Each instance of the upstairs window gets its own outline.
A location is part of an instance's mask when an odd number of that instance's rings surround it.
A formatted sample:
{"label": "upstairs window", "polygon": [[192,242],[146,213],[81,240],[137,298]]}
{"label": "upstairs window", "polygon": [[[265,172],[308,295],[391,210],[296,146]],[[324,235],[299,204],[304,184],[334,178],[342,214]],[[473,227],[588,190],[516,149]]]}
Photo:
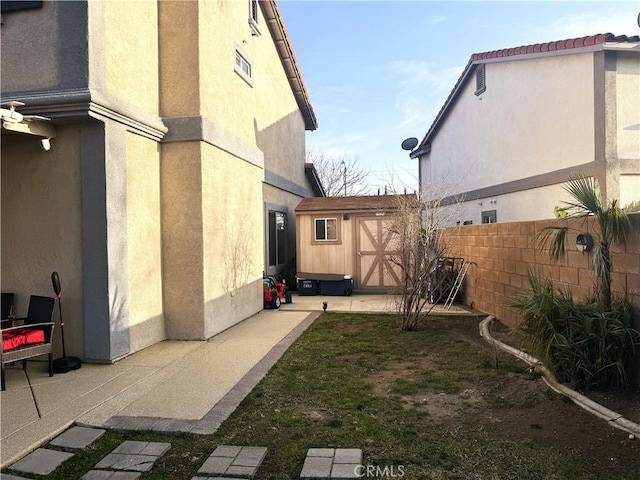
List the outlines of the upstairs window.
{"label": "upstairs window", "polygon": [[256,36],[260,36],[261,34],[258,23],[259,11],[258,0],[249,0],[249,24],[252,31],[252,35]]}
{"label": "upstairs window", "polygon": [[252,66],[246,55],[236,48],[235,55],[235,64],[234,69],[236,73],[246,81],[249,85],[253,86],[253,73]]}
{"label": "upstairs window", "polygon": [[338,241],[338,235],[337,218],[315,218],[315,241],[323,242],[324,241]]}
{"label": "upstairs window", "polygon": [[476,67],[475,75],[476,77],[476,88],[475,95],[477,96],[481,94],[486,91],[485,65],[481,64]]}

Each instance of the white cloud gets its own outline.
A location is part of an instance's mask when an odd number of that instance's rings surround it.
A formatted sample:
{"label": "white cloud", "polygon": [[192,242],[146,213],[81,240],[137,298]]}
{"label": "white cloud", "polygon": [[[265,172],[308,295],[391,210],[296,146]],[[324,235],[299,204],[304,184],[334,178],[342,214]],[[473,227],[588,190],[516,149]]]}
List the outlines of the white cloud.
{"label": "white cloud", "polygon": [[424,130],[437,113],[462,72],[464,67],[442,67],[432,62],[420,61],[394,61],[383,66],[382,70],[395,89],[392,93],[394,100],[393,106],[397,115],[392,116],[394,123],[388,128],[392,130]]}
{"label": "white cloud", "polygon": [[569,15],[557,18],[553,21],[530,32],[537,42],[544,42],[579,37],[601,33],[612,33],[618,35],[638,35],[637,19],[638,11],[636,2],[629,2],[629,4],[610,6],[606,5],[585,3],[585,12],[578,15]]}
{"label": "white cloud", "polygon": [[447,20],[447,17],[440,15],[433,15],[435,16],[431,16],[427,17],[426,22],[427,23],[431,25],[435,25],[439,23],[443,22]]}

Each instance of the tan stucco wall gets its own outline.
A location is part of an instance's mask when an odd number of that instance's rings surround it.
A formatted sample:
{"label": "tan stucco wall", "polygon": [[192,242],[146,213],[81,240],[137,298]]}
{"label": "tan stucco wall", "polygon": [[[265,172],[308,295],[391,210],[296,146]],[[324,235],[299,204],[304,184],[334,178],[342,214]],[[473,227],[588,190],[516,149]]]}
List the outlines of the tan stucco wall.
{"label": "tan stucco wall", "polygon": [[200,190],[201,181],[200,146],[198,142],[162,144],[161,149],[162,160],[161,171],[161,194],[163,253],[164,300],[165,324],[167,339],[204,338],[203,326],[204,310],[204,294],[202,289],[203,267],[202,212]]}
{"label": "tan stucco wall", "polygon": [[1,60],[2,82],[2,91],[20,91],[50,87],[54,87],[59,84],[58,37],[58,26],[57,19],[58,7],[57,2],[48,2],[43,2],[43,8],[14,12],[3,16],[3,23],[0,31],[2,50]]}
{"label": "tan stucco wall", "polygon": [[176,116],[199,115],[200,111],[200,99],[199,36],[198,19],[199,3],[195,1],[163,1],[158,4],[159,37],[161,90],[160,95],[161,116]]}
{"label": "tan stucco wall", "polygon": [[[42,151],[39,140],[32,138],[10,138],[3,133],[2,146],[1,179],[2,184],[1,223],[2,231],[1,256],[2,266],[1,275],[2,291],[14,292],[16,296],[15,312],[19,316],[26,316],[30,295],[55,296],[51,282],[51,273],[56,270],[60,276],[63,296],[62,303],[64,320],[66,324],[65,339],[67,354],[81,357],[84,353],[83,334],[82,252],[81,207],[81,167],[79,147],[80,136],[78,127],[57,127],[57,135],[49,152]],[[54,316],[56,322],[55,339],[57,355],[61,352],[57,306]]]}
{"label": "tan stucco wall", "polygon": [[640,54],[627,54],[617,53],[617,69],[616,84],[617,102],[616,106],[617,120],[617,154],[619,159],[633,159],[640,160]]}
{"label": "tan stucco wall", "polygon": [[[248,2],[200,2],[200,66],[201,76],[202,114],[246,142],[257,145],[265,154],[265,164],[267,168],[300,184],[304,184],[304,123],[271,36],[260,9],[258,23],[263,34],[254,37],[248,24]],[[235,54],[237,48],[252,65],[253,85],[249,85],[235,70]],[[299,161],[300,169],[291,169],[291,161]]]}
{"label": "tan stucco wall", "polygon": [[104,1],[105,17],[106,80],[108,92],[130,104],[154,114],[158,114],[159,83],[158,78],[159,73],[158,60],[158,25],[157,2],[153,1]]}
{"label": "tan stucco wall", "polygon": [[127,174],[127,244],[129,300],[129,320],[131,349],[131,353],[165,339],[162,288],[162,265],[160,195],[160,163],[159,146],[156,142],[131,133],[127,133],[126,140]]}
{"label": "tan stucco wall", "polygon": [[261,284],[264,240],[262,230],[262,169],[203,142],[182,142],[162,145],[162,178],[163,246],[165,317],[168,338],[208,338],[262,309]]}
{"label": "tan stucco wall", "polygon": [[[234,299],[237,290],[262,279],[264,239],[262,225],[262,168],[238,159],[215,147],[202,143],[202,192],[204,301],[207,306],[205,321],[205,336],[210,336],[223,330],[263,308],[259,290],[254,299],[244,299],[243,304]],[[212,302],[224,296],[228,301],[220,303],[221,309],[211,308]]]}
{"label": "tan stucco wall", "polygon": [[478,97],[475,93],[475,76],[470,78],[451,112],[434,139],[428,161],[423,163],[423,181],[426,185],[433,179],[449,176],[449,182],[455,182],[456,189],[453,193],[467,191],[511,181],[594,161],[594,124],[593,55],[581,54],[486,64],[486,91]]}

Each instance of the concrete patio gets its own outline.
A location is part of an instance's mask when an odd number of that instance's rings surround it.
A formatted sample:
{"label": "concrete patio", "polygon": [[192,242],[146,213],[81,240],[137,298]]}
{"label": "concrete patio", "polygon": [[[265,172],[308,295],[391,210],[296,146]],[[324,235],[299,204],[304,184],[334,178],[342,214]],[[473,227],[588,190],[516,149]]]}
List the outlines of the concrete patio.
{"label": "concrete patio", "polygon": [[[149,429],[163,431],[190,431],[196,433],[212,433],[303,331],[316,318],[326,302],[328,311],[359,312],[382,312],[394,310],[394,297],[386,295],[356,295],[348,297],[294,295],[292,304],[285,304],[278,310],[265,310],[206,341],[164,341],[110,365],[84,364],[80,370],[48,377],[46,362],[29,361],[26,376],[19,364],[6,367],[7,390],[2,393],[1,464],[4,468],[50,440],[76,422],[81,425],[125,429]],[[464,307],[454,305],[449,311],[437,305],[435,313],[469,313]]]}

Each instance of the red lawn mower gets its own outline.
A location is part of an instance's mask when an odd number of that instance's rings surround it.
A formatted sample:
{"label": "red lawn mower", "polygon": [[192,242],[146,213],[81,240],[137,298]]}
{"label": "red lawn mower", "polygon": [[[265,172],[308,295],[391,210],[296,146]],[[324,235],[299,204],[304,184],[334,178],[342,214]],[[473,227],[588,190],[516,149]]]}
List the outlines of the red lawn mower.
{"label": "red lawn mower", "polygon": [[291,292],[286,285],[285,281],[279,276],[263,276],[263,301],[265,306],[269,306],[273,309],[279,309],[283,300],[287,303],[291,303]]}

